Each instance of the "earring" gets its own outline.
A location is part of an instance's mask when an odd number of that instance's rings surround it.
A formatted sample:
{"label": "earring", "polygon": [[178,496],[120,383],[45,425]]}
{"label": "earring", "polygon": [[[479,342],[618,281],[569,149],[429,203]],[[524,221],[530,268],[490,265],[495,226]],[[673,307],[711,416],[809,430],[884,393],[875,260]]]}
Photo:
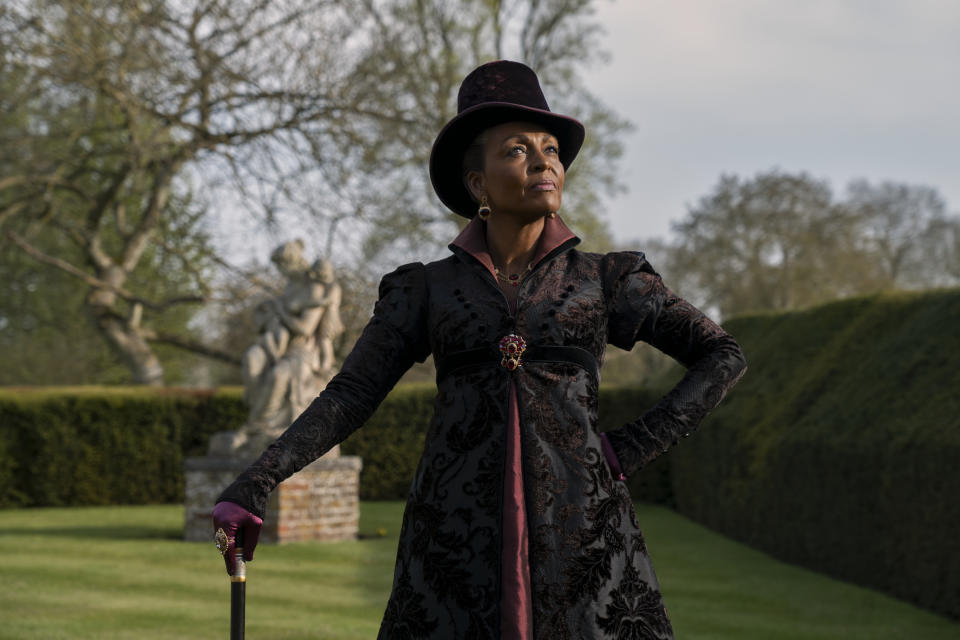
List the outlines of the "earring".
{"label": "earring", "polygon": [[552,219],[555,218],[556,218],[556,212],[549,212],[547,217]]}
{"label": "earring", "polygon": [[480,197],[481,198],[477,214],[481,220],[486,221],[489,217],[492,211],[488,203],[485,195]]}

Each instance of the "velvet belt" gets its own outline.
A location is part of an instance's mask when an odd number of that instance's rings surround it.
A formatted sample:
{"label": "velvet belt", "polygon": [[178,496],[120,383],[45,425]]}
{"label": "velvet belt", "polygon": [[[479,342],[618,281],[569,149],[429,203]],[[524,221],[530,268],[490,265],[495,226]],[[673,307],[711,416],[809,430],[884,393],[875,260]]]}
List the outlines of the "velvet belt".
{"label": "velvet belt", "polygon": [[[581,367],[593,376],[597,383],[600,378],[598,361],[590,352],[580,347],[552,345],[530,345],[524,347],[519,358],[520,364],[556,362],[573,364]],[[436,363],[438,381],[453,372],[464,368],[482,366],[497,366],[502,364],[502,352],[494,343],[489,347],[484,347],[459,351],[446,355]]]}

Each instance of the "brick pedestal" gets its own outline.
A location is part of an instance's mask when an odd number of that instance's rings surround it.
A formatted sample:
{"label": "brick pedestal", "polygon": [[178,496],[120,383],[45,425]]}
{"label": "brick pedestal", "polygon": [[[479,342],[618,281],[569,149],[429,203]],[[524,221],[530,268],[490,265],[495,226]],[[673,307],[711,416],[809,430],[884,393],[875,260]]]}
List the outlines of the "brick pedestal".
{"label": "brick pedestal", "polygon": [[[259,541],[263,543],[281,543],[312,540],[330,541],[356,539],[358,531],[359,508],[358,489],[362,460],[357,456],[341,456],[329,458],[325,456],[295,474],[279,485],[270,496]],[[215,499],[251,461],[212,457],[199,457],[185,459],[185,539],[189,541],[211,541],[213,535],[211,514]]]}

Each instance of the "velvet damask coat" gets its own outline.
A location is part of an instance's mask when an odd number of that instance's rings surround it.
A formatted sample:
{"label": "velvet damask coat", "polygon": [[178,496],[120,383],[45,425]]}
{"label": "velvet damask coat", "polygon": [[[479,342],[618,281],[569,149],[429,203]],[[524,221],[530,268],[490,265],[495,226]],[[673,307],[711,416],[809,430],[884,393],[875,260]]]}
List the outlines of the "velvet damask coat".
{"label": "velvet damask coat", "polygon": [[[547,224],[551,250],[542,253],[520,288],[515,313],[500,290],[482,246],[482,223],[475,219],[451,247],[454,255],[434,263],[405,265],[383,278],[373,316],[336,377],[293,424],[219,499],[233,501],[262,517],[269,492],[286,477],[305,466],[360,427],[411,364],[432,354],[441,370],[433,415],[403,517],[393,586],[379,638],[500,639],[502,595],[503,499],[510,388],[516,391],[529,552],[529,574],[533,636],[541,640],[673,638],[647,550],[625,484],[614,478],[597,430],[598,370],[607,343],[627,350],[642,339],[687,365],[688,373],[652,410],[607,436],[624,472],[629,475],[692,431],[746,369],[737,343],[703,314],[668,290],[641,252],[585,253],[572,248],[579,242],[558,219]],[[530,360],[512,372],[501,366],[494,347],[501,337],[510,333],[521,335],[530,346],[560,345],[581,350],[587,357],[571,361]],[[444,371],[445,363],[460,363],[454,353],[490,348],[490,360]]]}

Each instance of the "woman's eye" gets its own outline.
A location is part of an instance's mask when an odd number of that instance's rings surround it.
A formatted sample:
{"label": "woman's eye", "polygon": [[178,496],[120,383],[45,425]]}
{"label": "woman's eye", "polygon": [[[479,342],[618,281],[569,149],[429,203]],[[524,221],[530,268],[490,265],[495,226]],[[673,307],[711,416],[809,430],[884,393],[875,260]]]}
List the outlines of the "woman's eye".
{"label": "woman's eye", "polygon": [[548,145],[545,150],[550,153],[557,154],[559,153],[559,148],[555,145]]}
{"label": "woman's eye", "polygon": [[521,155],[519,154],[525,153],[525,148],[520,145],[514,145],[509,151],[509,155],[514,156]]}

